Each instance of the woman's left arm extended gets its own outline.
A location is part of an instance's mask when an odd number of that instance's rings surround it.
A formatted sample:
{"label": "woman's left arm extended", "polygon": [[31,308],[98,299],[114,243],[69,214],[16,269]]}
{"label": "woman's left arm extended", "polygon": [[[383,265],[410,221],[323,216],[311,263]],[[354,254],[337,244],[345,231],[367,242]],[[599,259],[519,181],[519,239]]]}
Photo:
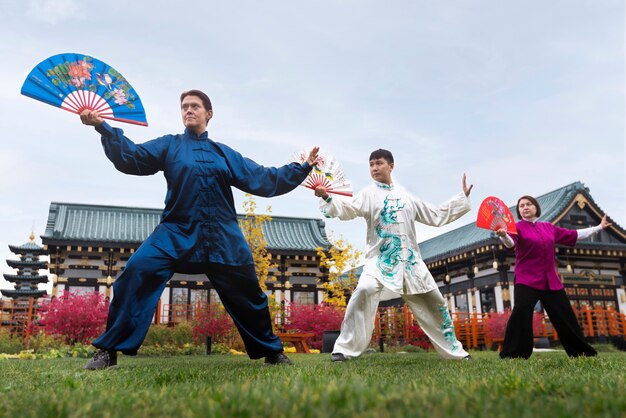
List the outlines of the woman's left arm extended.
{"label": "woman's left arm extended", "polygon": [[613,225],[607,221],[606,215],[604,215],[599,225],[592,227],[577,230],[578,240],[581,240],[589,238],[594,235],[601,230]]}

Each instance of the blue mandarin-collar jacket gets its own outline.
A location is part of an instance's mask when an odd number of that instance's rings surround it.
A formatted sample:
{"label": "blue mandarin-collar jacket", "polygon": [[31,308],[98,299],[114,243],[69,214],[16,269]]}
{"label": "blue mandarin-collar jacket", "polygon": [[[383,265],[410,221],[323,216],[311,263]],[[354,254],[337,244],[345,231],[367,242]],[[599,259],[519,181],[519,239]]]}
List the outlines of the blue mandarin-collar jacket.
{"label": "blue mandarin-collar jacket", "polygon": [[245,192],[264,197],[277,196],[291,191],[303,181],[311,170],[309,163],[292,163],[278,168],[261,166],[225,145],[211,140],[205,132],[198,136],[186,129],[183,134],[166,135],[142,144],[135,144],[124,135],[122,130],[104,123],[95,128],[102,136],[102,143],[106,155],[120,172],[135,175],[151,175],[163,170],[167,183],[165,206],[160,223],[146,241],[157,247],[176,260],[184,262],[199,263],[210,262],[231,265],[245,265],[253,263],[251,252],[238,224],[231,186]]}

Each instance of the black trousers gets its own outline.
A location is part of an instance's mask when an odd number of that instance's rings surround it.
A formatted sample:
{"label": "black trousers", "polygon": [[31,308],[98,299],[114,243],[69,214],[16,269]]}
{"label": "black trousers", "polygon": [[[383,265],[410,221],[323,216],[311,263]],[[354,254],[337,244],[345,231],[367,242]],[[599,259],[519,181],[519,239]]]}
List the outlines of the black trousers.
{"label": "black trousers", "polygon": [[500,354],[500,358],[529,358],[533,350],[533,327],[532,329],[534,307],[539,300],[542,304],[552,323],[567,354],[572,357],[583,356],[597,356],[597,351],[585,341],[583,334],[564,289],[556,291],[535,289],[521,284],[515,284],[514,307],[507,325],[504,342]]}

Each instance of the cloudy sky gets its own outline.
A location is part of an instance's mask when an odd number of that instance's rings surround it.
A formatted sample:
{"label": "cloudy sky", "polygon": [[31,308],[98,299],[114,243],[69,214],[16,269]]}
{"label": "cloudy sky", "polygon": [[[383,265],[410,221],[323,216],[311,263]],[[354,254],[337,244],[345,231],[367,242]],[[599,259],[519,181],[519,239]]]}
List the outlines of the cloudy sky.
{"label": "cloudy sky", "polygon": [[[370,183],[367,162],[370,151],[382,147],[393,151],[396,161],[395,180],[426,200],[438,204],[460,190],[463,172],[475,186],[472,196],[475,209],[484,197],[497,194],[511,206],[521,194],[540,195],[573,182],[583,181],[600,206],[619,224],[626,228],[624,2],[616,0],[574,0],[507,2],[492,0],[440,2],[413,0],[385,2],[366,0],[305,1],[184,1],[0,0],[0,200],[0,270],[14,274],[4,261],[15,258],[6,245],[25,243],[32,229],[38,237],[44,233],[50,201],[162,208],[166,184],[161,174],[148,177],[127,176],[117,172],[103,154],[97,133],[79,123],[79,117],[20,95],[21,86],[29,71],[44,58],[64,52],[80,52],[107,62],[123,74],[140,95],[150,124],[148,128],[118,124],[135,143],[182,130],[178,99],[181,91],[196,87],[207,92],[214,103],[214,117],[209,125],[209,137],[227,144],[263,165],[283,165],[292,153],[315,144],[339,158],[356,190]],[[271,204],[273,215],[319,217],[316,200],[308,189],[300,188],[288,195],[258,202],[260,210]],[[342,236],[359,248],[364,246],[365,222],[328,220],[327,229],[335,237]],[[446,228],[420,227],[421,240],[474,221],[476,210]],[[0,289],[13,286],[0,280]],[[238,209],[244,197],[237,193]]]}

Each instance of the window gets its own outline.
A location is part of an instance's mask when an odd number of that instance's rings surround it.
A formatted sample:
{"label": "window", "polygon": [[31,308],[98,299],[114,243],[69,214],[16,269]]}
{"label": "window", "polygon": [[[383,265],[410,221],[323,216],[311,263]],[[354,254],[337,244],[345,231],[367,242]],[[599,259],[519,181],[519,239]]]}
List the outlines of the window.
{"label": "window", "polygon": [[67,286],[67,291],[75,295],[87,295],[91,294],[96,293],[96,288],[92,286]]}
{"label": "window", "polygon": [[495,293],[493,288],[488,288],[480,291],[481,311],[484,312],[496,311]]}
{"label": "window", "polygon": [[293,302],[294,302],[301,305],[314,305],[315,303],[315,292],[305,291],[294,291],[293,294]]}
{"label": "window", "polygon": [[204,304],[208,303],[208,289],[191,289],[189,290],[190,294],[190,303],[195,305],[200,304]]}
{"label": "window", "polygon": [[171,289],[171,314],[170,321],[174,322],[178,322],[185,321],[188,315],[188,289],[186,288],[175,287]]}
{"label": "window", "polygon": [[603,294],[603,289],[595,288],[593,288],[592,291],[592,295],[597,297],[601,297]]}
{"label": "window", "polygon": [[209,302],[212,303],[221,303],[221,301],[217,292],[215,289],[210,289],[209,298]]}
{"label": "window", "polygon": [[172,287],[172,294],[171,303],[174,304],[187,304],[188,294],[188,290],[189,289],[185,288],[174,287],[173,289]]}
{"label": "window", "polygon": [[468,312],[468,307],[467,294],[463,293],[464,294],[456,295],[455,298],[455,304],[457,308],[457,311],[463,311]]}

